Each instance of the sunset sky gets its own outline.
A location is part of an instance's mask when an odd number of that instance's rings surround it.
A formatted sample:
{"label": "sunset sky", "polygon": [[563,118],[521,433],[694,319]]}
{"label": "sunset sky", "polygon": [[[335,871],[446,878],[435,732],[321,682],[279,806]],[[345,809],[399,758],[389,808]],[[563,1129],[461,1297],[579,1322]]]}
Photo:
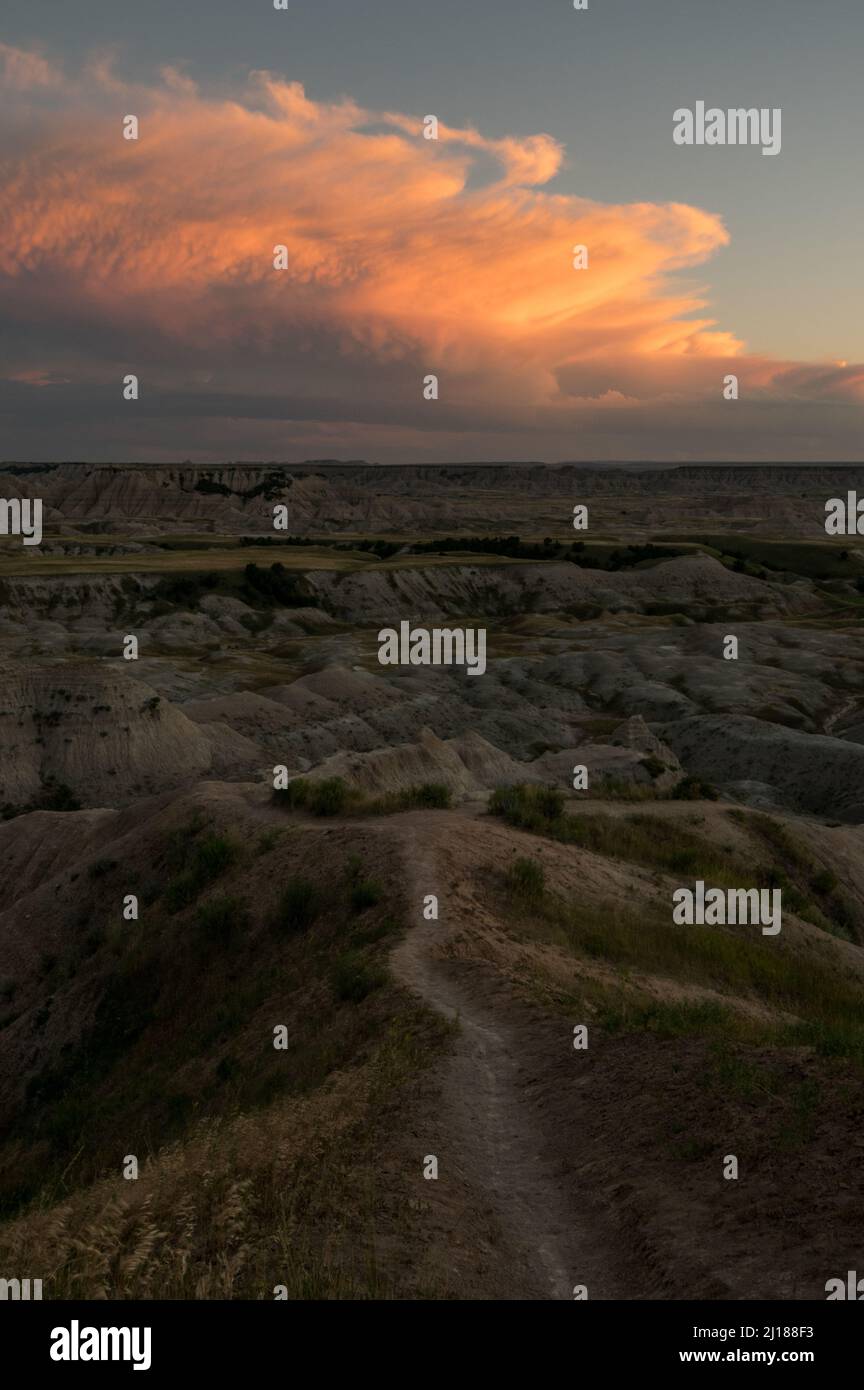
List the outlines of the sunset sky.
{"label": "sunset sky", "polygon": [[[595,0],[581,13],[567,0],[292,0],[286,13],[267,0],[76,0],[4,0],[0,28],[0,458],[113,460],[366,458],[385,462],[515,460],[860,460],[864,405],[864,324],[861,269],[864,6],[860,0]],[[681,148],[672,143],[673,111],[703,100],[711,107],[782,107],[782,153],[768,159],[756,148]],[[125,374],[140,377],[140,400],[122,400]],[[140,117],[139,141],[121,138],[126,114]],[[739,376],[740,400],[722,399],[726,374]],[[573,245],[589,247],[589,269],[573,270]],[[426,374],[439,376],[439,400],[422,399]],[[422,138],[424,115],[439,117],[439,140]],[[273,270],[273,247],[288,246],[288,270]]]}

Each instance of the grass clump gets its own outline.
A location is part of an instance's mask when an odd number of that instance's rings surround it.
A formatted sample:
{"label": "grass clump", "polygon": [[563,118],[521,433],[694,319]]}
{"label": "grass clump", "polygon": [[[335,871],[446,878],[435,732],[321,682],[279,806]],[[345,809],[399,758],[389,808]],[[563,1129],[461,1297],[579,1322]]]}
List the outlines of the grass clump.
{"label": "grass clump", "polygon": [[358,815],[385,815],[413,809],[449,809],[452,801],[451,791],[445,784],[428,782],[374,796],[366,795],[350,786],[339,776],[318,781],[299,777],[291,780],[287,787],[273,790],[273,801],[287,810],[304,810],[319,816],[343,814]]}
{"label": "grass clump", "polygon": [[248,912],[240,899],[230,895],[222,895],[199,907],[196,914],[196,925],[205,941],[223,945],[231,944],[248,921]]}
{"label": "grass clump", "polygon": [[321,913],[323,905],[317,888],[311,881],[301,876],[297,876],[288,880],[279,900],[276,913],[275,924],[282,932],[296,933],[306,931]]}
{"label": "grass clump", "polygon": [[285,788],[274,789],[273,796],[274,802],[286,809],[304,809],[317,816],[331,816],[340,814],[346,809],[351,793],[347,783],[342,778],[334,777],[316,781],[303,778],[293,778]]}
{"label": "grass clump", "polygon": [[550,833],[550,828],[561,830],[561,823],[564,819],[564,795],[559,789],[529,785],[520,785],[495,789],[488,802],[488,813],[502,817],[510,824],[522,829],[533,830],[539,833]]}
{"label": "grass clump", "polygon": [[864,924],[854,903],[843,892],[836,874],[818,861],[808,848],[799,842],[789,828],[767,814],[736,809],[729,812],[730,818],[743,826],[771,851],[773,867],[771,885],[783,888],[785,907],[828,932],[860,944],[864,935]]}
{"label": "grass clump", "polygon": [[364,798],[356,808],[361,814],[372,815],[386,815],[414,809],[449,809],[452,803],[452,793],[445,784],[427,782],[388,792],[376,797]]}
{"label": "grass clump", "polygon": [[[658,1004],[656,1000],[626,1001],[620,1014],[608,1009],[606,1021],[610,1027],[671,1033],[678,1018],[683,1031],[751,1035],[755,1024],[734,1007],[737,1000],[757,1000],[770,1011],[762,1025],[763,1040],[790,1046],[807,1046],[823,1056],[849,1059],[864,1067],[864,986],[811,956],[802,956],[780,939],[771,944],[740,929],[694,925],[673,928],[669,914],[658,901],[636,910],[581,901],[577,909],[548,891],[532,901],[532,920],[522,929],[566,947],[577,956],[596,957],[625,972],[633,970],[668,979],[686,981],[724,994],[729,999],[715,1002]],[[726,1019],[715,1011],[726,1007]]]}
{"label": "grass clump", "polygon": [[191,904],[209,884],[213,882],[235,863],[239,855],[239,846],[227,836],[216,834],[210,834],[184,846],[181,852],[184,869],[169,882],[165,895],[165,901],[169,911],[176,912]]}
{"label": "grass clump", "polygon": [[676,784],[671,793],[671,800],[719,800],[719,794],[716,788],[711,784],[703,780],[688,775]]}
{"label": "grass clump", "polygon": [[335,961],[331,974],[331,980],[335,994],[340,1001],[358,1003],[386,983],[386,972],[382,966],[368,963],[358,951],[351,950],[346,952]]}
{"label": "grass clump", "polygon": [[653,816],[643,813],[614,816],[602,813],[565,815],[563,794],[559,790],[523,785],[495,791],[489,801],[489,811],[518,828],[569,844],[575,844],[591,852],[679,875],[710,879],[713,883],[737,886],[743,876],[752,876],[754,868],[710,841],[677,823],[671,837]]}
{"label": "grass clump", "polygon": [[598,1009],[598,1021],[603,1028],[612,1033],[639,1031],[650,1032],[662,1039],[670,1039],[698,1033],[725,1037],[729,1032],[733,1013],[717,1001],[673,1001],[647,1000],[638,998],[628,999],[623,995]]}
{"label": "grass clump", "polygon": [[412,795],[417,806],[432,809],[447,809],[451,806],[452,796],[450,789],[443,783],[425,782],[414,788],[409,789],[409,793]]}
{"label": "grass clump", "polygon": [[352,912],[359,914],[368,910],[378,904],[382,899],[384,890],[381,884],[375,879],[366,878],[355,881],[351,888],[350,901]]}
{"label": "grass clump", "polygon": [[523,857],[515,860],[507,876],[507,887],[513,894],[526,903],[538,903],[542,900],[545,889],[545,877],[543,867],[535,860]]}

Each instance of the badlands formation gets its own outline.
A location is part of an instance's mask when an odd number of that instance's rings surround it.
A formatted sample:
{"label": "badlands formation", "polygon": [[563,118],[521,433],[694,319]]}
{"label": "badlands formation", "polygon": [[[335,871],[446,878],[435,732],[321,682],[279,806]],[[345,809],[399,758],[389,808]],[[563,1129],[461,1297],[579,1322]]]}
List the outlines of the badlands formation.
{"label": "badlands formation", "polygon": [[[0,1264],[24,1262],[57,1297],[267,1297],[280,1284],[294,1297],[569,1297],[698,1298],[813,1298],[855,1258],[863,1219],[850,1202],[864,1046],[864,553],[854,539],[825,536],[824,502],[864,484],[864,469],[783,467],[649,470],[514,466],[383,469],[359,464],[163,467],[7,464],[0,493],[44,499],[45,537],[37,549],[4,537],[0,551],[0,863],[0,1126]],[[783,890],[783,933],[767,943],[747,927],[672,927],[673,889],[710,878],[721,885]],[[486,670],[380,664],[378,633],[402,623],[486,630]],[[723,1182],[722,1157],[738,1154],[742,1178]],[[288,506],[292,531],[273,531],[276,505]],[[585,1061],[571,1042],[577,1025],[590,1030]],[[589,507],[586,531],[570,526],[575,503]],[[122,1177],[127,1155],[138,1156],[138,1182]],[[428,1154],[438,1155],[438,1181],[423,1179]]]}

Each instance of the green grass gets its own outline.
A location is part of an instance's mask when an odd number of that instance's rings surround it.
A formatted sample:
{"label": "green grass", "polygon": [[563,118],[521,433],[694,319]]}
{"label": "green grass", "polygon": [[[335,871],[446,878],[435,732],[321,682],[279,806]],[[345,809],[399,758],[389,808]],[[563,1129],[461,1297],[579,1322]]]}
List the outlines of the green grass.
{"label": "green grass", "polygon": [[851,899],[844,894],[835,873],[821,864],[793,834],[791,830],[767,814],[736,809],[728,812],[729,816],[769,849],[772,855],[774,885],[783,888],[785,906],[822,929],[840,937],[860,943],[863,927],[858,909]]}
{"label": "green grass", "polygon": [[718,886],[739,886],[743,878],[753,874],[754,868],[682,825],[676,823],[673,835],[651,815],[635,813],[625,816],[612,816],[601,813],[565,815],[563,794],[556,789],[528,786],[518,786],[494,791],[488,803],[489,812],[518,828],[613,858],[685,877],[709,879]]}
{"label": "green grass", "polygon": [[513,864],[507,875],[507,885],[510,891],[523,902],[536,903],[542,899],[545,889],[545,880],[543,868],[537,861],[526,858],[518,858]]}
{"label": "green grass", "polygon": [[[623,980],[631,970],[709,988],[730,997],[728,1006],[657,1005],[653,999],[635,997],[610,1004],[606,1011],[607,1022],[620,1028],[624,1014],[615,1025],[616,1010],[624,1009],[633,1029],[670,1027],[677,1016],[695,1031],[718,1033],[729,1031],[737,1000],[748,998],[761,1003],[773,1014],[756,1032],[788,1045],[808,1045],[824,1056],[852,1058],[864,1067],[864,986],[816,959],[799,954],[780,937],[769,943],[760,936],[746,935],[753,929],[674,925],[670,908],[657,899],[639,908],[613,908],[583,901],[574,906],[548,891],[535,891],[528,900],[509,876],[505,882],[511,913],[519,918],[521,931],[565,946],[577,956],[595,957],[621,970]],[[741,1016],[737,1025],[746,1036],[754,1033],[753,1023]]]}
{"label": "green grass", "polygon": [[816,580],[855,578],[864,573],[861,563],[854,555],[848,545],[823,542],[774,541],[758,537],[729,534],[696,534],[665,537],[671,541],[688,541],[720,553],[727,560],[739,560],[774,571],[785,572]]}
{"label": "green grass", "polygon": [[451,794],[446,785],[437,783],[424,783],[379,795],[370,795],[351,787],[340,777],[317,780],[295,777],[284,788],[274,789],[273,802],[286,810],[304,810],[316,816],[347,815],[388,815],[412,809],[448,809],[451,803]]}
{"label": "green grass", "polygon": [[273,924],[281,931],[288,933],[298,933],[308,930],[323,910],[322,898],[316,886],[309,880],[301,876],[295,876],[288,881],[280,896]]}
{"label": "green grass", "polygon": [[273,799],[276,804],[286,809],[303,809],[317,816],[331,816],[339,814],[345,810],[351,794],[348,785],[342,778],[335,777],[316,781],[300,778],[293,778],[285,788],[274,789]]}
{"label": "green grass", "polygon": [[338,958],[334,964],[331,974],[331,980],[336,997],[341,1001],[359,1003],[370,994],[384,985],[387,980],[387,973],[384,967],[366,960],[359,951],[350,950]]}
{"label": "green grass", "polygon": [[628,998],[622,995],[599,1007],[597,1021],[610,1033],[648,1032],[666,1040],[696,1033],[726,1035],[733,1018],[732,1012],[721,1004],[713,1001],[688,1002],[684,1001],[667,1002],[640,998]]}
{"label": "green grass", "polygon": [[231,895],[222,895],[200,906],[196,913],[196,925],[204,942],[225,945],[233,942],[248,923],[248,911],[240,899]]}
{"label": "green grass", "polygon": [[225,873],[238,859],[240,851],[239,846],[227,836],[210,833],[198,839],[182,842],[175,839],[171,856],[174,863],[182,865],[181,872],[169,881],[164,896],[165,906],[172,912],[177,912],[190,905],[208,885]]}

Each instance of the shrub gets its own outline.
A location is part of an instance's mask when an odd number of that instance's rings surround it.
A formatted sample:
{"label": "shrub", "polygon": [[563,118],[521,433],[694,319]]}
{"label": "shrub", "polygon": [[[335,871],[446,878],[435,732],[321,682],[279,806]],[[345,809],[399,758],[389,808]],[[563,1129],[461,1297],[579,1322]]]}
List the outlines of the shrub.
{"label": "shrub", "polygon": [[276,924],[281,930],[289,932],[301,932],[309,928],[320,913],[321,909],[320,895],[314,884],[302,877],[297,876],[289,880],[279,900],[276,919]]}
{"label": "shrub", "polygon": [[417,805],[432,809],[447,809],[451,806],[452,796],[451,791],[445,784],[427,782],[420,785],[417,789]]}
{"label": "shrub", "polygon": [[287,809],[294,809],[305,807],[308,803],[310,784],[305,778],[293,778],[285,788],[274,789],[272,798],[275,803]]}
{"label": "shrub", "polygon": [[203,885],[212,881],[227,869],[237,857],[237,846],[226,837],[218,835],[208,835],[201,839],[196,846],[194,860],[194,870],[196,877]]}
{"label": "shrub", "polygon": [[313,813],[318,816],[327,816],[336,815],[344,810],[349,794],[349,788],[342,778],[334,777],[313,783],[310,790],[309,805]]}
{"label": "shrub", "polygon": [[228,895],[223,895],[201,906],[196,913],[196,924],[206,940],[224,945],[229,943],[248,922],[248,913],[244,905],[238,898]]}
{"label": "shrub", "polygon": [[220,876],[237,858],[238,846],[225,836],[210,834],[189,846],[178,849],[176,842],[172,848],[175,864],[179,858],[188,866],[184,872],[170,882],[166,890],[166,903],[170,911],[175,912],[189,905],[207,885]]}
{"label": "shrub", "polygon": [[337,959],[332,970],[331,977],[334,992],[339,1000],[358,1003],[386,982],[386,974],[382,967],[366,963],[359,952],[349,951]]}
{"label": "shrub", "polygon": [[349,798],[350,789],[342,778],[335,777],[316,781],[300,778],[293,778],[285,788],[275,789],[273,793],[273,800],[287,809],[305,808],[318,816],[327,816],[336,815],[344,811]]}
{"label": "shrub", "polygon": [[711,784],[691,776],[687,776],[675,786],[671,794],[673,799],[688,800],[699,800],[703,799],[714,800],[719,799],[719,793]]}
{"label": "shrub", "polygon": [[373,796],[366,795],[349,786],[340,776],[317,781],[299,777],[292,779],[286,788],[274,789],[273,798],[275,803],[287,809],[305,809],[318,816],[336,815],[341,813],[363,815],[387,815],[415,808],[434,809],[450,809],[453,794],[445,784],[428,782]]}
{"label": "shrub", "polygon": [[543,895],[545,887],[545,875],[542,867],[537,861],[526,858],[519,858],[513,864],[507,876],[507,883],[510,890],[522,898],[529,901],[539,900]]}
{"label": "shrub", "polygon": [[564,816],[564,795],[558,788],[527,785],[495,789],[489,800],[488,809],[491,814],[501,816],[510,823],[520,828],[542,832],[547,831]]}
{"label": "shrub", "polygon": [[44,795],[43,808],[50,811],[61,812],[73,812],[81,809],[81,804],[67,785],[46,781],[44,785]]}
{"label": "shrub", "polygon": [[813,877],[811,886],[815,892],[821,895],[830,894],[834,892],[838,886],[838,880],[836,874],[828,868],[820,871]]}
{"label": "shrub", "polygon": [[352,911],[356,913],[361,913],[376,905],[381,899],[383,895],[383,888],[377,880],[371,879],[361,879],[356,881],[352,887],[350,899]]}

